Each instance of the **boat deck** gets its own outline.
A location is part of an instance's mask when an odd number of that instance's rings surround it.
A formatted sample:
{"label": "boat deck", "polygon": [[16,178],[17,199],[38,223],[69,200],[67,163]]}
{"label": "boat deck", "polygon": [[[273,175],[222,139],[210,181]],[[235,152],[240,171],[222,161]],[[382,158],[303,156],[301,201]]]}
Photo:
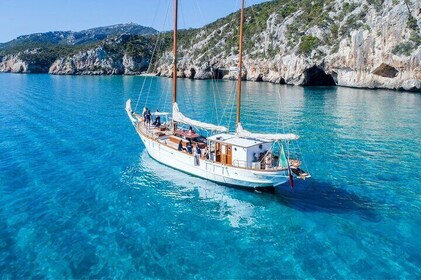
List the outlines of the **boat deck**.
{"label": "boat deck", "polygon": [[[175,135],[173,131],[168,126],[164,124],[159,127],[145,125],[141,122],[137,122],[136,128],[139,132],[157,141],[178,151],[179,142],[182,141],[183,150],[179,152],[183,152],[188,154],[187,149],[186,151],[186,146],[189,141],[185,139]],[[204,150],[208,144],[202,142],[192,141],[194,151],[195,145],[199,145],[202,150],[202,155]],[[201,159],[206,159],[203,155]]]}
{"label": "boat deck", "polygon": [[[194,156],[195,146],[199,145],[202,151],[201,160],[210,160],[205,153],[205,149],[207,144],[203,142],[192,141],[193,146],[192,153],[187,153],[186,144],[190,141],[186,139],[175,135],[173,130],[171,129],[169,125],[164,124],[159,127],[144,124],[142,120],[137,122],[136,126],[136,130],[141,134],[160,143],[180,152]],[[267,168],[264,163],[258,164],[257,163],[251,167],[244,167],[240,165],[223,163],[225,165],[236,167],[243,169],[259,170],[272,171],[277,171],[286,170],[286,168],[276,166]],[[183,150],[179,151],[178,149],[180,140],[181,142],[182,140]]]}

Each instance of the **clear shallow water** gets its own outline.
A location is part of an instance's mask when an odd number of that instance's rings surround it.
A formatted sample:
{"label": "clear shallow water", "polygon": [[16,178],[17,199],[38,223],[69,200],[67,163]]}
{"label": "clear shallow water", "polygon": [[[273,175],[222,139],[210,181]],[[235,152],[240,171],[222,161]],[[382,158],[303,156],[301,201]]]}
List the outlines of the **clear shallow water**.
{"label": "clear shallow water", "polygon": [[[294,193],[286,186],[271,193],[258,193],[225,187],[184,174],[161,165],[150,159],[124,112],[124,102],[128,97],[136,100],[143,81],[142,77],[98,77],[1,74],[0,82],[0,272],[6,278],[48,277],[53,278],[132,278],[149,277],[172,278],[376,278],[421,278],[421,177],[419,169],[421,165],[421,95],[389,91],[374,91],[343,88],[301,88],[258,83],[245,83],[243,119],[247,129],[273,131],[282,129],[274,120],[281,111],[284,128],[301,134],[300,147],[313,178],[305,182],[297,182]],[[232,90],[235,86],[232,82],[186,81],[180,81],[180,108],[201,120],[229,122],[227,101],[233,100]],[[171,96],[153,94],[156,90],[169,91],[170,79],[150,77],[144,88],[151,88],[151,95],[142,94],[139,107],[148,99],[151,108],[170,108]],[[219,92],[214,104],[212,87],[217,87]]]}

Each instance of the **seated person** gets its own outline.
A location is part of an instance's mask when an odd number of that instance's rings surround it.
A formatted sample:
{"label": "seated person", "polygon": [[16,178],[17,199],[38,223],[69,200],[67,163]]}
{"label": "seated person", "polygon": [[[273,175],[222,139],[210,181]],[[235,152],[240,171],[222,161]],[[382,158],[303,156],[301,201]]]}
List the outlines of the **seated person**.
{"label": "seated person", "polygon": [[258,162],[258,158],[256,153],[253,153],[253,162]]}
{"label": "seated person", "polygon": [[182,141],[181,139],[178,145],[178,150],[180,151],[184,151],[182,150],[186,151],[186,148],[183,147]]}
{"label": "seated person", "polygon": [[204,150],[203,157],[207,159],[209,159],[209,150],[207,146],[206,146]]}
{"label": "seated person", "polygon": [[190,142],[192,141],[188,142],[186,146],[187,150],[188,153],[192,154],[193,151],[192,150],[193,146],[192,148],[192,142]]}
{"label": "seated person", "polygon": [[189,128],[188,134],[189,133],[190,134],[194,134],[195,133],[191,125]]}

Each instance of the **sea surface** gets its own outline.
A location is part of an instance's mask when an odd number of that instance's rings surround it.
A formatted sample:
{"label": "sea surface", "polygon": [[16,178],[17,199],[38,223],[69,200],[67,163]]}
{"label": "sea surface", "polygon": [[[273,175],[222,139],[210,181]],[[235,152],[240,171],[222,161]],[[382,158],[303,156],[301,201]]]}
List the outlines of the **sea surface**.
{"label": "sea surface", "polygon": [[[253,131],[292,132],[301,136],[296,149],[301,150],[306,167],[313,177],[308,181],[296,181],[294,191],[286,184],[271,192],[258,192],[232,188],[203,180],[161,165],[150,158],[129,120],[124,109],[126,99],[131,98],[140,112],[145,105],[153,110],[165,111],[171,108],[170,79],[153,77],[66,76],[0,74],[0,279],[33,278],[61,279],[66,278],[173,278],[177,279],[206,278],[317,278],[350,279],[421,278],[421,94],[381,90],[368,90],[337,87],[298,87],[246,82],[243,87],[242,123],[246,129]],[[234,126],[235,82],[179,80],[179,105],[184,114],[199,120]]]}

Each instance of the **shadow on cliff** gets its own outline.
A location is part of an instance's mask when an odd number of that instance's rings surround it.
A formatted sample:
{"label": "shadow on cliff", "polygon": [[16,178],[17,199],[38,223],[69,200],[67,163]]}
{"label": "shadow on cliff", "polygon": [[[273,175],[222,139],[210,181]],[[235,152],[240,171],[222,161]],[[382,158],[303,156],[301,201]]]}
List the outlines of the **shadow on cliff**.
{"label": "shadow on cliff", "polygon": [[295,181],[295,186],[294,191],[290,189],[289,185],[284,185],[283,187],[264,191],[262,195],[267,195],[269,199],[272,199],[286,206],[305,212],[323,212],[335,214],[354,213],[358,215],[362,218],[369,221],[376,222],[380,219],[374,208],[376,203],[367,197],[360,196],[341,188],[336,187],[327,182],[315,181],[315,179],[310,179],[313,181]]}

